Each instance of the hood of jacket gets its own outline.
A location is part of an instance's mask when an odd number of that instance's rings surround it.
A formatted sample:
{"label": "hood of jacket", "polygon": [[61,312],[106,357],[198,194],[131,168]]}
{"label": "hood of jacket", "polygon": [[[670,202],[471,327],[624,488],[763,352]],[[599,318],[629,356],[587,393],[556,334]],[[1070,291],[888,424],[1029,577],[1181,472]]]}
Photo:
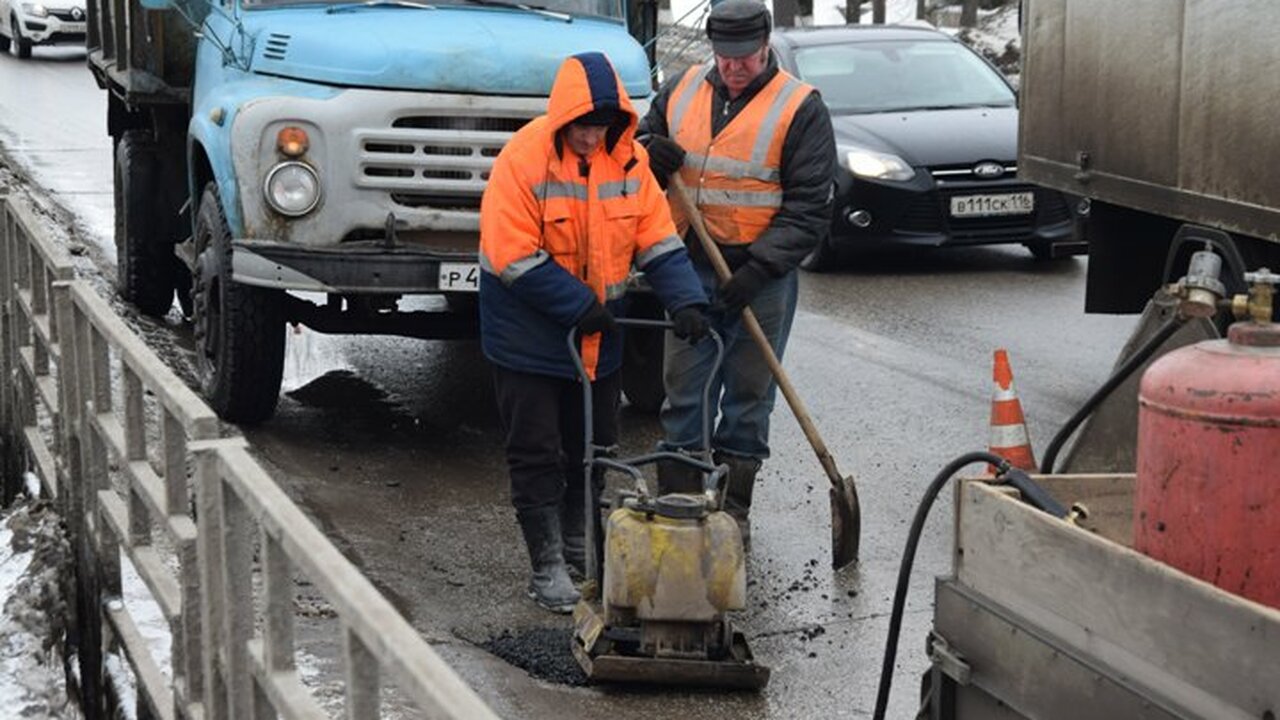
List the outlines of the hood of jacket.
{"label": "hood of jacket", "polygon": [[619,76],[606,56],[599,52],[586,52],[567,57],[559,67],[549,98],[545,126],[551,145],[560,153],[558,132],[577,118],[589,112],[600,110],[612,110],[618,112],[618,119],[606,135],[605,150],[624,167],[633,157],[633,140],[638,121],[638,117]]}

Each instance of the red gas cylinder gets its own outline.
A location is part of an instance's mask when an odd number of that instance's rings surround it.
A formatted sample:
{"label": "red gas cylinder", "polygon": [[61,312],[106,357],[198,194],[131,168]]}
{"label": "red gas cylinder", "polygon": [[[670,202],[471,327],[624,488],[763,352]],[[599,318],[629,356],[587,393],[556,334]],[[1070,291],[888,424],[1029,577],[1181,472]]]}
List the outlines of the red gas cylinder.
{"label": "red gas cylinder", "polygon": [[1135,509],[1135,549],[1236,594],[1280,608],[1280,325],[1248,322],[1231,325],[1226,340],[1205,341],[1170,353],[1153,363],[1141,379]]}

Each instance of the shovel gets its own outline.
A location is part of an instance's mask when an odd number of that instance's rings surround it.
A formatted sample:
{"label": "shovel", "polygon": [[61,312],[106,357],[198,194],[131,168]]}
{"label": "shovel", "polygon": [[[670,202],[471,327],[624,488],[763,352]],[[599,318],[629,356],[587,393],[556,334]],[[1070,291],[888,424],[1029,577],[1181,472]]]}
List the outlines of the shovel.
{"label": "shovel", "polygon": [[[762,353],[775,379],[795,417],[816,454],[831,484],[829,495],[832,525],[832,566],[839,569],[857,561],[859,549],[861,520],[860,506],[853,476],[842,476],[803,403],[791,383],[750,307],[745,307],[742,312],[742,321]],[[688,196],[686,188],[678,174],[672,174],[669,192],[689,219],[722,285],[732,274],[718,247],[707,231],[702,216]]]}

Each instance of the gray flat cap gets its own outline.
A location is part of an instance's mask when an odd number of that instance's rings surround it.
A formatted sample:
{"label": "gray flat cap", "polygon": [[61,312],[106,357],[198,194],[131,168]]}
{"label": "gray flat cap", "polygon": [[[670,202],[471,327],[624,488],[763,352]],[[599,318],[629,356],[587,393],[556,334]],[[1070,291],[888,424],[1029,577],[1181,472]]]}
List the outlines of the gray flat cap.
{"label": "gray flat cap", "polygon": [[724,0],[713,6],[706,23],[706,31],[714,52],[718,55],[726,57],[743,57],[757,51],[767,42],[771,28],[771,17],[767,8],[757,0]]}

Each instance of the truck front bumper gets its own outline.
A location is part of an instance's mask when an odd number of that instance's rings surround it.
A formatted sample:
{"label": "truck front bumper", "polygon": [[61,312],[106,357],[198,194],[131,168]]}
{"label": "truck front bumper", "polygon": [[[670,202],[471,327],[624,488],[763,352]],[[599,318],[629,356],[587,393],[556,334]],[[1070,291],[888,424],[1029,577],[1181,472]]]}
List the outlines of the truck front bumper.
{"label": "truck front bumper", "polygon": [[332,248],[244,239],[233,242],[232,257],[232,279],[237,282],[258,287],[342,294],[404,294],[473,293],[478,290],[479,271],[473,255],[450,256],[408,245],[353,244]]}

